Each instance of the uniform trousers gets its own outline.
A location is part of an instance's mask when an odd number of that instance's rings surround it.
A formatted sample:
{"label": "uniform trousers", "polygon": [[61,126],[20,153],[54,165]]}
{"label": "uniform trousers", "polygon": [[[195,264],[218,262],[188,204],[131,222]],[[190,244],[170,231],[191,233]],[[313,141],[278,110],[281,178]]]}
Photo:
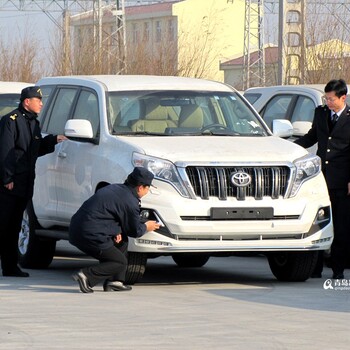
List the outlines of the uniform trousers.
{"label": "uniform trousers", "polygon": [[348,256],[350,252],[350,196],[348,196],[346,191],[342,190],[329,190],[329,193],[332,206],[332,211],[334,230],[334,239],[331,248],[331,266],[334,273],[337,274],[343,273],[346,265],[346,261]]}
{"label": "uniform trousers", "polygon": [[9,272],[17,270],[18,258],[18,240],[22,222],[23,214],[28,200],[24,197],[15,196],[4,193],[0,193],[0,251],[1,265],[3,272]]}
{"label": "uniform trousers", "polygon": [[109,281],[118,281],[125,282],[127,268],[128,264],[127,255],[127,249],[128,243],[124,242],[117,246],[113,246],[107,249],[101,250],[90,249],[86,249],[79,247],[84,252],[98,260],[99,260],[99,264],[89,267],[81,269],[82,271],[88,279],[90,287],[92,287],[102,281],[108,280]]}

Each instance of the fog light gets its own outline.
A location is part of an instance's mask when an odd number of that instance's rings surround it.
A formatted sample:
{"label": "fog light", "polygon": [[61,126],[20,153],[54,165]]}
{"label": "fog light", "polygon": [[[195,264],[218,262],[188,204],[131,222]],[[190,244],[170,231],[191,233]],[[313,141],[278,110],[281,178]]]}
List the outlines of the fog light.
{"label": "fog light", "polygon": [[319,209],[316,215],[313,223],[309,231],[303,234],[303,238],[306,238],[318,232],[328,225],[330,223],[331,219],[331,214],[330,207],[324,207]]}
{"label": "fog light", "polygon": [[148,220],[150,216],[150,214],[149,210],[142,210],[140,213],[140,217],[145,220]]}

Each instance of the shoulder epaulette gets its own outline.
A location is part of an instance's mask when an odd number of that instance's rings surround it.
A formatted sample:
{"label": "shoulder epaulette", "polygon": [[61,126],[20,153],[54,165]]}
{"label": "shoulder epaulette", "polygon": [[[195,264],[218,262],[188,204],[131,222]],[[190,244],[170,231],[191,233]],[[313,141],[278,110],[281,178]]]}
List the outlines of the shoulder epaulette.
{"label": "shoulder epaulette", "polygon": [[10,119],[15,120],[16,120],[17,116],[17,114],[12,114],[11,116],[10,114]]}
{"label": "shoulder epaulette", "polygon": [[325,104],[321,105],[320,105],[315,108],[318,109],[322,109],[326,111],[327,110],[329,110],[328,106]]}

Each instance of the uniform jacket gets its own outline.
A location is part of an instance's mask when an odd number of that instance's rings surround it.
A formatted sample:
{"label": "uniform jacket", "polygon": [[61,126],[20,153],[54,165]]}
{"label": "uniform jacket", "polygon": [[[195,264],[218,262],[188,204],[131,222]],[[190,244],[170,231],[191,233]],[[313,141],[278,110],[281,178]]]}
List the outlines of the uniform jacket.
{"label": "uniform jacket", "polygon": [[[35,166],[38,156],[53,152],[57,141],[57,136],[49,135],[43,138],[36,114],[28,112],[20,105],[18,108],[1,118],[0,123],[0,191],[10,194],[28,198],[32,198],[35,175]],[[4,185],[14,181],[14,188],[10,191],[3,187]]]}
{"label": "uniform jacket", "polygon": [[310,147],[318,142],[318,148],[317,155],[319,155],[322,161],[322,169],[329,189],[347,189],[347,185],[350,181],[350,108],[348,104],[333,127],[330,121],[331,110],[326,106],[318,106],[315,110],[314,118],[312,126],[307,134],[294,142],[306,148]]}
{"label": "uniform jacket", "polygon": [[117,234],[122,233],[123,241],[127,241],[129,237],[141,237],[146,231],[146,225],[140,221],[140,201],[134,188],[124,184],[112,184],[100,189],[82,205],[76,213],[72,217],[69,230],[69,242],[84,251],[95,248],[100,250],[107,249],[114,244],[113,239]]}

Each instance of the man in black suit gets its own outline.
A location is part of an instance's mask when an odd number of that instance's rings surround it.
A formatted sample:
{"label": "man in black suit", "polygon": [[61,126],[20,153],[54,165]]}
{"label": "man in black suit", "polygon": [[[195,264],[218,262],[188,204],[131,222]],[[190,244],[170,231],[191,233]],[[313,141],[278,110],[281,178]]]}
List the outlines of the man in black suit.
{"label": "man in black suit", "polygon": [[[346,105],[347,85],[343,79],[329,81],[325,87],[325,97],[326,105],[318,106],[315,110],[312,127],[307,134],[294,142],[306,148],[318,143],[318,148],[317,155],[322,159],[322,169],[327,185],[331,202],[334,230],[334,238],[331,249],[331,265],[333,272],[333,278],[338,279],[343,279],[346,257],[350,250],[350,149],[350,106]],[[323,266],[323,252],[320,253],[317,265],[315,269],[313,277],[321,277]]]}

